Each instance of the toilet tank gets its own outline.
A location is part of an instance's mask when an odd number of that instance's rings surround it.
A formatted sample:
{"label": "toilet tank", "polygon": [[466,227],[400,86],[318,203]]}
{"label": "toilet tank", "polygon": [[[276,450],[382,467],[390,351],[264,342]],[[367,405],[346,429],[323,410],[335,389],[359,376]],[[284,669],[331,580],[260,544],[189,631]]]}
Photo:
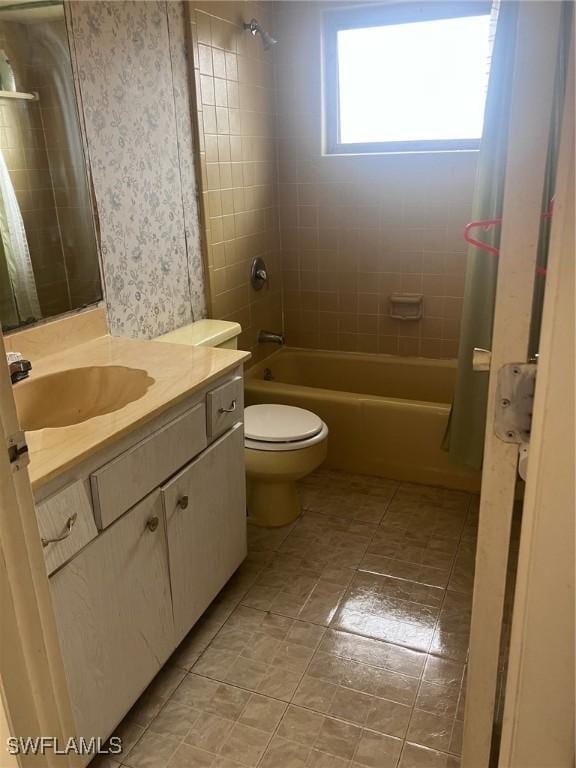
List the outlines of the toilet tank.
{"label": "toilet tank", "polygon": [[241,331],[241,327],[239,323],[221,320],[205,319],[186,325],[153,340],[157,341],[195,346],[203,346],[236,349],[238,337]]}

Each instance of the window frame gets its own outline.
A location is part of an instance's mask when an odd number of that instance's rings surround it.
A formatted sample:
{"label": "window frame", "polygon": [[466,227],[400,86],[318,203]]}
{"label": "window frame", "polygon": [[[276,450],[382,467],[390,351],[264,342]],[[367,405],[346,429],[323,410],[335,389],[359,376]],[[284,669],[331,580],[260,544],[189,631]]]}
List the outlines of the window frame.
{"label": "window frame", "polygon": [[339,31],[422,21],[438,20],[491,14],[491,3],[484,0],[476,0],[469,2],[455,2],[405,2],[388,5],[362,6],[324,12],[323,33],[324,151],[327,155],[382,154],[417,152],[478,151],[481,139],[460,139],[357,143],[340,143],[337,37]]}

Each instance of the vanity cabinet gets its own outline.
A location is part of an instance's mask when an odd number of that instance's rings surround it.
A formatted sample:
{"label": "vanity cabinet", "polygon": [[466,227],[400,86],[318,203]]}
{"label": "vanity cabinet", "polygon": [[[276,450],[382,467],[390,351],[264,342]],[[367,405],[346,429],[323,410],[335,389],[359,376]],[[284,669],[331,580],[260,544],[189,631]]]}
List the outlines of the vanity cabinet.
{"label": "vanity cabinet", "polygon": [[170,582],[166,546],[165,520],[161,492],[156,490],[96,538],[70,562],[51,577],[51,590],[78,735],[107,737],[112,731],[173,650],[173,621],[170,594]]}
{"label": "vanity cabinet", "polygon": [[240,564],[246,555],[245,487],[244,464],[237,459],[243,452],[243,427],[238,423],[234,428],[214,443],[198,458],[162,487],[162,495],[165,507],[175,629],[177,642],[184,637],[228,579],[232,570]]}
{"label": "vanity cabinet", "polygon": [[40,530],[52,538],[64,537],[44,548],[52,595],[78,736],[107,738],[247,555],[242,380],[237,369],[177,405],[118,445],[95,457],[71,478],[63,478],[61,490],[37,503]]}

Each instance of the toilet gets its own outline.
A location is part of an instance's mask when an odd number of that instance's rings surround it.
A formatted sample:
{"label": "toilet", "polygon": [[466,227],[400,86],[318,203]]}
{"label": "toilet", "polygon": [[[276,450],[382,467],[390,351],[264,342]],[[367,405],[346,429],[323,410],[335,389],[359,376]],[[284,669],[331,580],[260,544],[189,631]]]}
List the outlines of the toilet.
{"label": "toilet", "polygon": [[[326,458],[327,450],[328,427],[316,414],[301,408],[278,404],[259,404],[246,407],[244,413],[246,474],[247,478],[247,499],[249,519],[253,524],[266,527],[276,527],[286,525],[298,518],[301,511],[296,483],[319,467]],[[155,339],[162,342],[198,346],[237,348],[237,338],[241,331],[241,326],[235,322],[205,319],[185,326]]]}
{"label": "toilet", "polygon": [[328,426],[315,414],[302,408],[278,404],[259,404],[245,407],[245,450],[248,514],[252,523],[266,527],[275,527],[289,524],[299,516],[301,511],[296,482],[311,473],[322,464],[327,454]]}

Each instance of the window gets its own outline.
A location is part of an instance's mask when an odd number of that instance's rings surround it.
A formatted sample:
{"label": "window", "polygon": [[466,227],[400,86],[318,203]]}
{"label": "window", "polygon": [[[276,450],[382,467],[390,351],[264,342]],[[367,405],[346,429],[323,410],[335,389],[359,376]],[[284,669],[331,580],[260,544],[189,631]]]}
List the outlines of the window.
{"label": "window", "polygon": [[326,149],[328,153],[357,153],[478,149],[482,130],[489,69],[490,43],[490,4],[476,2],[406,3],[398,5],[356,8],[326,14],[324,46],[325,58],[325,97]]}

